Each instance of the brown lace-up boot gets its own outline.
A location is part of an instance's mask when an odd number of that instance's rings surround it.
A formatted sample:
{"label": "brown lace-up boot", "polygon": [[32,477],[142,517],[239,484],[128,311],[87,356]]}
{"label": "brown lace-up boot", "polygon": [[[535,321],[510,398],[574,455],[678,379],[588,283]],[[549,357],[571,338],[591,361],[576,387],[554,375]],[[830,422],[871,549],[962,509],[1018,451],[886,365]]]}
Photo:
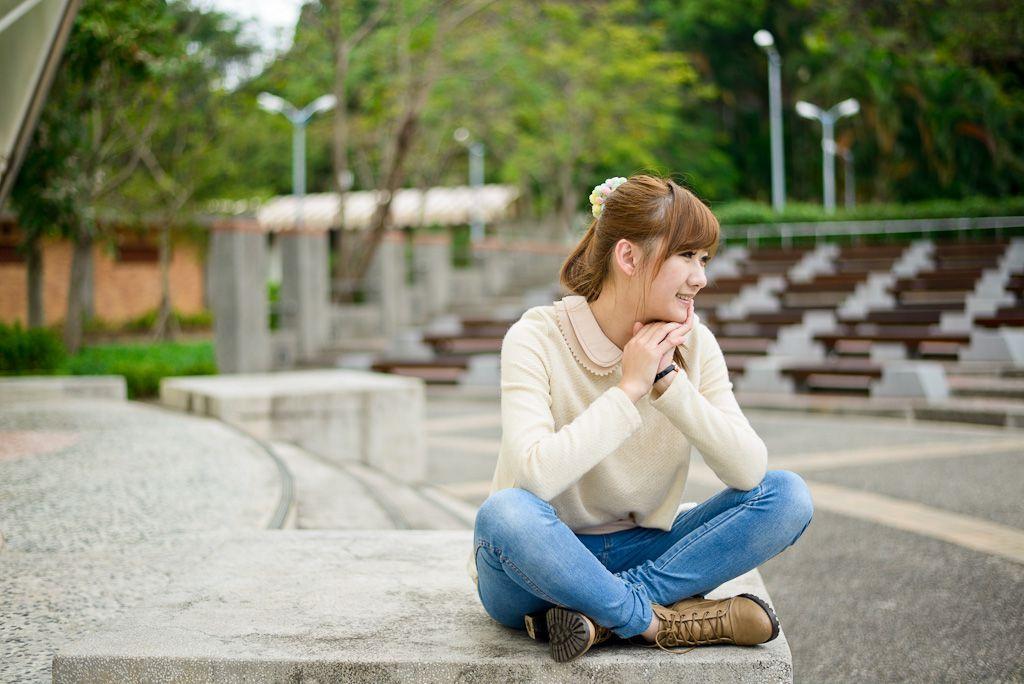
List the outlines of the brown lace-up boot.
{"label": "brown lace-up boot", "polygon": [[[654,643],[647,646],[675,652],[671,647],[719,644],[730,644],[748,646],[767,642],[777,638],[779,631],[779,622],[777,616],[764,600],[752,594],[746,593],[724,599],[711,599],[692,597],[677,602],[668,607],[652,604],[653,611],[662,622]],[[691,648],[681,652],[688,652]]]}
{"label": "brown lace-up boot", "polygon": [[550,641],[550,650],[552,658],[558,662],[567,662],[580,656],[597,644],[621,640],[611,630],[595,623],[591,618],[580,612],[560,607],[556,607],[548,610],[543,621],[536,619],[536,614],[527,617],[527,629],[531,636],[542,641],[545,634]]}

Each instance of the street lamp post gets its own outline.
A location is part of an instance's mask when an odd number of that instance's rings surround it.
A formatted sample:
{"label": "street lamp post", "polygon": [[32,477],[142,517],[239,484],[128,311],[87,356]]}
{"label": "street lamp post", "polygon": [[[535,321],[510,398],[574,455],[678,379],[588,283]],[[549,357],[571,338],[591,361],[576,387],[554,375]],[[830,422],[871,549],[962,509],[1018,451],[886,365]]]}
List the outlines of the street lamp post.
{"label": "street lamp post", "polygon": [[855,99],[849,97],[826,111],[806,101],[797,101],[796,106],[796,112],[803,118],[818,120],[822,126],[823,174],[823,202],[826,213],[834,213],[835,207],[835,158],[836,146],[834,140],[834,125],[837,120],[845,116],[850,116],[859,112],[859,102]]}
{"label": "street lamp post", "polygon": [[484,146],[482,142],[478,141],[469,142],[471,136],[468,129],[461,127],[454,132],[453,139],[467,147],[469,154],[469,184],[476,192],[477,196],[472,208],[470,241],[475,244],[484,239],[484,223],[480,209],[480,191],[484,182]]}
{"label": "street lamp post", "polygon": [[336,104],[336,96],[329,94],[319,97],[304,108],[299,110],[283,99],[267,92],[261,92],[257,98],[258,105],[267,112],[283,114],[293,124],[293,193],[296,197],[296,229],[301,229],[303,221],[302,202],[306,188],[305,133],[307,123],[314,114],[332,109]]}
{"label": "street lamp post", "polygon": [[772,204],[775,212],[783,212],[785,205],[785,183],[781,93],[780,56],[774,44],[774,38],[769,31],[762,29],[754,34],[754,42],[766,52],[768,59],[771,154],[772,180]]}
{"label": "street lamp post", "polygon": [[293,124],[292,167],[293,192],[296,202],[294,231],[282,235],[281,246],[282,276],[279,306],[284,325],[296,331],[297,353],[301,359],[312,359],[328,335],[329,282],[326,232],[307,233],[303,231],[303,200],[306,190],[305,133],[307,123],[314,114],[329,110],[336,105],[335,95],[322,95],[300,110],[281,98],[263,91],[257,98],[259,106],[269,112],[283,114]]}

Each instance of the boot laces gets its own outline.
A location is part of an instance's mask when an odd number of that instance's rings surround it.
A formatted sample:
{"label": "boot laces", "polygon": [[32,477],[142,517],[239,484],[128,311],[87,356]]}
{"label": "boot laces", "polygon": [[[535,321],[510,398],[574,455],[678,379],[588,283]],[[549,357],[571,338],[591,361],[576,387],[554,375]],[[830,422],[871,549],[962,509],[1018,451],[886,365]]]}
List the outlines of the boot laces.
{"label": "boot laces", "polygon": [[[725,611],[718,608],[712,616],[710,609],[705,609],[702,616],[698,610],[685,613],[669,610],[665,617],[660,617],[662,624],[651,647],[657,647],[672,653],[686,653],[701,645],[715,642],[722,638],[725,627]],[[678,646],[691,646],[691,648],[680,650],[672,648]]]}

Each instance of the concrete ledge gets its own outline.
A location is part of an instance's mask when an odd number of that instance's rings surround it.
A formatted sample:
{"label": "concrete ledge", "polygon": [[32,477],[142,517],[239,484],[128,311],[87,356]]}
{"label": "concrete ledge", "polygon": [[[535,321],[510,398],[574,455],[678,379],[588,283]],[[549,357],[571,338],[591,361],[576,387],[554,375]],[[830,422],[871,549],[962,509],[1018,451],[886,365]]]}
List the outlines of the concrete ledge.
{"label": "concrete ledge", "polygon": [[[533,642],[524,632],[501,626],[486,614],[465,571],[466,554],[472,545],[472,532],[373,531],[358,532],[288,531],[255,533],[228,540],[211,537],[182,537],[182,575],[127,620],[118,620],[58,649],[52,660],[53,682],[173,681],[180,682],[230,681],[463,682],[527,681],[654,682],[775,682],[792,680],[791,653],[784,634],[768,644],[752,647],[716,646],[699,648],[682,655],[627,645],[604,646],[573,662],[560,665],[550,659],[547,646]],[[713,595],[751,591],[768,599],[759,575],[754,570],[720,587]]]}
{"label": "concrete ledge", "polygon": [[96,376],[31,376],[7,377],[0,379],[0,401],[18,401],[39,400],[72,397],[123,400],[127,397],[125,378],[119,375],[100,375]]}
{"label": "concrete ledge", "polygon": [[165,378],[161,383],[160,401],[170,408],[217,418],[262,439],[290,442],[330,460],[362,462],[406,482],[419,482],[426,473],[426,448],[422,421],[424,412],[424,383],[421,379],[347,369],[299,371],[280,373]]}

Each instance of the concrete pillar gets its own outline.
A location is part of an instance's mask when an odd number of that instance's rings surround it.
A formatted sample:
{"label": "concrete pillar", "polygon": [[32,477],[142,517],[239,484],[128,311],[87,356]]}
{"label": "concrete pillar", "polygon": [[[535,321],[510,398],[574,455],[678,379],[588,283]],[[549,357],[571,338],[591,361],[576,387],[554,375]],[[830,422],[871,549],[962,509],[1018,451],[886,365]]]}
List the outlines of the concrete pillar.
{"label": "concrete pillar", "polygon": [[253,220],[232,220],[214,224],[209,258],[212,262],[210,287],[214,326],[216,360],[220,373],[244,373],[267,371],[270,363],[268,307],[266,281],[266,244],[264,235]]}
{"label": "concrete pillar", "polygon": [[451,253],[451,237],[447,234],[425,233],[415,235],[414,241],[413,258],[416,278],[414,288],[425,294],[420,300],[424,307],[423,315],[418,317],[420,321],[427,321],[448,311],[450,299],[452,262]]}
{"label": "concrete pillar", "polygon": [[280,327],[294,330],[297,345],[296,352],[299,360],[310,360],[325,346],[329,323],[328,240],[326,231],[291,231],[279,233],[278,239],[281,246],[281,259],[282,275],[280,295]]}
{"label": "concrete pillar", "polygon": [[365,275],[365,289],[368,301],[378,304],[381,310],[382,333],[386,338],[391,336],[408,323],[408,300],[406,284],[406,267],[404,255],[404,234],[398,230],[391,230],[386,233],[377,247],[372,261]]}

